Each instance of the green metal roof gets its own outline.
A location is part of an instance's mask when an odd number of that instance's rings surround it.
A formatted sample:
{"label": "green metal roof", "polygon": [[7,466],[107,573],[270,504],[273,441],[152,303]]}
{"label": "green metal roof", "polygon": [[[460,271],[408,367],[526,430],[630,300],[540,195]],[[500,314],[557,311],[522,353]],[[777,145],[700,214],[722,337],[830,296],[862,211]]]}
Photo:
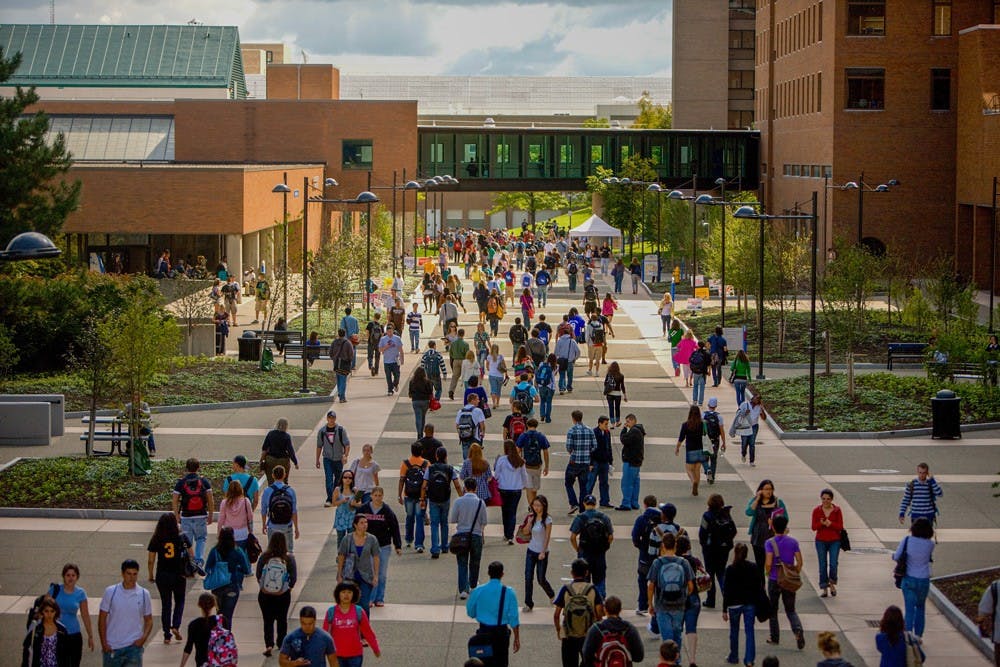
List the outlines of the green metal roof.
{"label": "green metal roof", "polygon": [[232,26],[179,25],[93,25],[1,24],[0,43],[6,53],[22,52],[23,62],[9,83],[23,86],[154,87],[228,88],[232,98],[246,98],[246,87],[237,28]]}

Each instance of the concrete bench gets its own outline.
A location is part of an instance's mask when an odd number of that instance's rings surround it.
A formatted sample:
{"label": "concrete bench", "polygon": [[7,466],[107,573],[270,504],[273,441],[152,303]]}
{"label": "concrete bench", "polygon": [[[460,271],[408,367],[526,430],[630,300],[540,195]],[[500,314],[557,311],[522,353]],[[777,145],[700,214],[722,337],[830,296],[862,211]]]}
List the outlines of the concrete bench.
{"label": "concrete bench", "polygon": [[51,419],[52,407],[49,402],[37,401],[33,402],[0,402],[0,445],[22,446],[51,445],[52,436],[50,423]]}
{"label": "concrete bench", "polygon": [[50,434],[53,438],[64,435],[65,404],[65,399],[64,395],[58,394],[2,394],[0,397],[0,402],[5,403],[44,402],[50,404],[51,407],[49,416]]}

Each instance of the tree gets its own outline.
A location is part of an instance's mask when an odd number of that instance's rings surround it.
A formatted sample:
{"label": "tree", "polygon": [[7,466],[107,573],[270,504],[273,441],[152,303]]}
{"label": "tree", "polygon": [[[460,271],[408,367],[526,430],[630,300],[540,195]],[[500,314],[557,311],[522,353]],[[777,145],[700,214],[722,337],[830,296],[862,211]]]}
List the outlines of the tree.
{"label": "tree", "polygon": [[663,105],[653,102],[648,91],[643,91],[642,95],[638,101],[639,110],[639,114],[631,126],[636,129],[672,129],[672,104],[667,104],[665,108]]}
{"label": "tree", "polygon": [[[321,309],[329,309],[339,313],[341,309],[350,303],[354,294],[362,292],[366,275],[367,240],[365,235],[344,232],[334,243],[326,243],[313,258],[311,275],[312,293]],[[381,268],[385,266],[389,257],[389,249],[377,242],[379,235],[373,234],[371,250],[373,281]]]}
{"label": "tree", "polygon": [[[122,403],[130,402],[133,408],[129,416],[129,435],[131,443],[137,440],[141,426],[139,410],[148,387],[155,376],[166,369],[171,358],[175,355],[181,336],[175,320],[161,308],[158,299],[151,297],[143,299],[133,299],[110,318],[98,325],[99,337],[106,341],[110,350],[110,356],[107,370],[113,383],[113,389]],[[135,473],[135,447],[128,447],[130,475]]]}
{"label": "tree", "polygon": [[111,349],[102,335],[102,331],[98,324],[99,320],[92,317],[85,322],[84,327],[75,342],[71,344],[66,356],[68,365],[82,380],[86,388],[90,400],[88,434],[85,447],[87,457],[93,456],[93,444],[96,421],[97,406],[108,394],[112,387],[112,378],[108,370],[111,360]]}
{"label": "tree", "polygon": [[[604,184],[603,180],[617,175],[612,170],[598,166],[595,174],[588,176],[586,181],[588,190],[601,195],[604,201],[604,216],[607,222],[629,236],[630,242],[634,244],[635,237],[642,234],[646,227],[646,220],[656,214],[656,203],[653,195],[648,193],[645,185]],[[658,175],[652,160],[634,154],[625,159],[617,176],[621,178],[627,178],[634,182],[654,182]]]}
{"label": "tree", "polygon": [[12,339],[11,333],[5,325],[0,324],[0,379],[10,374],[20,361],[20,357],[16,345]]}
{"label": "tree", "polygon": [[605,118],[589,118],[584,120],[582,126],[585,128],[610,128],[610,123],[609,119]]}
{"label": "tree", "polygon": [[[68,214],[77,208],[81,186],[79,180],[69,181],[62,179],[72,165],[72,155],[66,150],[64,137],[60,134],[47,143],[46,138],[49,128],[49,118],[43,111],[28,113],[27,108],[37,103],[39,98],[33,87],[27,90],[17,87],[13,97],[0,97],[0,151],[3,155],[0,165],[0,247],[5,246],[11,238],[24,231],[38,231],[53,238],[60,230]],[[17,53],[9,58],[0,46],[0,85],[10,80],[22,62],[21,54]]]}
{"label": "tree", "polygon": [[569,204],[562,193],[542,191],[543,192],[499,192],[493,195],[493,207],[486,213],[490,214],[506,210],[520,210],[528,212],[528,225],[533,233],[535,229],[535,217],[538,210],[558,210],[567,208]]}
{"label": "tree", "polygon": [[206,283],[202,281],[193,282],[188,281],[178,285],[182,292],[181,296],[174,301],[170,307],[182,321],[186,330],[186,354],[191,357],[193,348],[194,329],[199,320],[211,319],[213,312],[213,305],[210,290],[206,288]]}
{"label": "tree", "polygon": [[827,328],[846,341],[848,350],[853,350],[855,342],[863,338],[868,328],[866,313],[871,298],[880,278],[879,260],[864,247],[838,241],[836,245],[836,259],[828,263],[819,287]]}

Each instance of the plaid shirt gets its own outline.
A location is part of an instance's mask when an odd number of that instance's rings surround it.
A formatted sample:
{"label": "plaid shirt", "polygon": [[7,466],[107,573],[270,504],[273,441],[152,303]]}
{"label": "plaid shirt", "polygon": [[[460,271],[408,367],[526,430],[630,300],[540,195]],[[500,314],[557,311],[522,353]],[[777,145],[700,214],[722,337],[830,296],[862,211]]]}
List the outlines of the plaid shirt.
{"label": "plaid shirt", "polygon": [[577,464],[590,465],[591,461],[591,453],[597,446],[597,442],[593,431],[582,423],[576,423],[568,430],[566,438],[566,448],[570,455],[570,462]]}

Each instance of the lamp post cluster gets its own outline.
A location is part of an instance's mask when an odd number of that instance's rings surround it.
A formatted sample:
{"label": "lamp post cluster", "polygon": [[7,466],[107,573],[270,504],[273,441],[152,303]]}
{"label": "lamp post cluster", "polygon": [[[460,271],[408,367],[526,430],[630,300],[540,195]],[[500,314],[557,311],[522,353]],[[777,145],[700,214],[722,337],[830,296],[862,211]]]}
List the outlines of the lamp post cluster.
{"label": "lamp post cluster", "polygon": [[858,190],[857,229],[857,244],[861,245],[863,240],[864,199],[865,193],[875,193],[879,194],[890,192],[892,188],[900,186],[901,182],[897,179],[893,178],[884,183],[873,186],[866,183],[864,179],[864,171],[862,170],[858,181],[851,181],[841,184],[831,184],[829,175],[824,175],[824,228],[827,224],[828,212],[828,207],[826,203],[826,192],[830,190],[838,190],[845,191]]}
{"label": "lamp post cluster", "polygon": [[[634,179],[627,177],[618,177],[612,176],[601,179],[602,184],[609,186],[626,187],[630,190],[646,187],[647,191],[652,191],[654,185],[659,192],[660,187],[658,183],[654,181],[645,181]],[[659,278],[660,232],[659,218],[658,216],[657,233],[657,250],[658,280]],[[634,256],[635,225],[633,223],[630,235],[630,254]],[[645,225],[646,217],[646,199],[643,194],[642,203],[642,224]],[[631,209],[632,199],[630,195],[629,201]]]}

